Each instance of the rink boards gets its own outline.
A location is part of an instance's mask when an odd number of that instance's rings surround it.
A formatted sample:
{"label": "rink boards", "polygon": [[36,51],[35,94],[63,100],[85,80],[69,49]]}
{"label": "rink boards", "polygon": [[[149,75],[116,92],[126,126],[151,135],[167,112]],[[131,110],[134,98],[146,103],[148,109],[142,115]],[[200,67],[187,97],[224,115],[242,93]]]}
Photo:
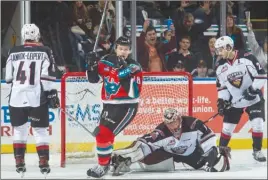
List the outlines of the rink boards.
{"label": "rink boards", "polygon": [[[78,87],[76,83],[69,82],[67,89],[71,94],[67,95],[69,100],[68,107],[69,112],[82,123],[90,129],[94,128],[98,122],[98,118],[102,108],[102,104],[99,98],[101,85],[94,85],[94,87],[88,87],[88,82],[80,82]],[[215,83],[215,79],[194,79],[193,106],[193,115],[203,120],[207,119],[217,112],[216,102],[217,98],[217,93]],[[67,133],[66,137],[67,141],[67,151],[91,151],[94,148],[95,140],[76,123],[67,118],[66,129]],[[10,91],[9,87],[10,86],[3,82],[1,84],[1,153],[13,153],[12,140],[12,129],[10,123],[10,119],[8,107],[8,95]],[[122,132],[116,137],[115,149],[120,148],[128,145],[138,137],[154,128],[154,124],[150,123],[150,118],[147,123],[133,122]],[[246,114],[244,114],[236,128],[230,144],[231,148],[236,149],[251,149],[252,147],[251,132],[250,123]],[[51,146],[53,147],[53,151],[60,151],[61,138],[60,114],[59,110],[54,110],[50,109],[50,124],[49,131],[51,138]],[[219,137],[222,126],[222,117],[217,117],[208,124]],[[266,111],[265,118],[264,134],[263,147],[267,149],[267,83],[264,90],[264,96],[266,101],[265,106]],[[27,152],[35,152],[35,142],[31,131],[30,129],[28,140]],[[169,103],[173,103],[172,99],[154,100],[152,97],[151,102],[160,103],[166,103],[167,107]],[[82,92],[81,87],[87,87],[94,94],[94,98],[90,93],[80,94]],[[154,107],[146,106],[147,110],[141,108],[139,113],[150,113],[148,109],[152,109]],[[60,82],[55,82],[55,86],[60,94]],[[77,102],[72,104],[76,98]],[[73,147],[77,148],[74,150]]]}

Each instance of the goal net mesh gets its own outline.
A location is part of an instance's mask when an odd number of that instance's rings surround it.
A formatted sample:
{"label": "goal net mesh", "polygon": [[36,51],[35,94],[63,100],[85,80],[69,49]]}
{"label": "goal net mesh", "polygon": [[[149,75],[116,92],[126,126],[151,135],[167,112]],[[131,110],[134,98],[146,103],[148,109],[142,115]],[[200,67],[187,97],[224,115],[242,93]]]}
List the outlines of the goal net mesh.
{"label": "goal net mesh", "polygon": [[[90,84],[87,80],[85,73],[69,73],[71,74],[66,74],[61,83],[61,104],[62,110],[68,113],[61,113],[61,163],[63,167],[65,163],[86,162],[93,161],[95,154],[95,139],[74,120],[75,119],[90,131],[93,132],[94,128],[98,125],[100,114],[102,109],[101,92],[102,84]],[[191,114],[191,102],[188,100],[192,99],[192,92],[191,88],[192,82],[190,75],[182,73],[144,73],[143,83],[139,105],[139,108],[136,116],[132,122],[117,136],[116,141],[129,141],[129,143],[138,137],[153,130],[163,119],[163,111],[167,108],[171,107],[175,108],[183,115],[187,115]]]}

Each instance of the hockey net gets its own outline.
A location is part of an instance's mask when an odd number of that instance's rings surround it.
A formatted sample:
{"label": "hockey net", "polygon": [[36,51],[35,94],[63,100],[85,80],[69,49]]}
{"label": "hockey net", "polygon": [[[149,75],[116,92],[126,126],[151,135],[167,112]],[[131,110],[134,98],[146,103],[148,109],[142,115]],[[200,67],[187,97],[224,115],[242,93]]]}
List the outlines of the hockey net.
{"label": "hockey net", "polygon": [[[95,139],[76,122],[73,120],[75,119],[81,123],[85,127],[92,132],[99,122],[99,117],[102,109],[101,92],[102,84],[92,84],[88,82],[84,72],[77,72],[73,73],[66,73],[61,80],[61,112],[60,116],[61,124],[61,145],[60,149],[61,155],[61,166],[64,167],[66,163],[83,162],[90,162],[95,156]],[[192,78],[190,74],[185,72],[167,72],[165,73],[144,73],[142,90],[139,105],[139,109],[137,114],[133,121],[117,136],[116,141],[129,141],[129,144],[138,137],[153,130],[158,124],[162,122],[163,112],[167,107],[176,107],[180,113],[184,115],[192,115]]]}

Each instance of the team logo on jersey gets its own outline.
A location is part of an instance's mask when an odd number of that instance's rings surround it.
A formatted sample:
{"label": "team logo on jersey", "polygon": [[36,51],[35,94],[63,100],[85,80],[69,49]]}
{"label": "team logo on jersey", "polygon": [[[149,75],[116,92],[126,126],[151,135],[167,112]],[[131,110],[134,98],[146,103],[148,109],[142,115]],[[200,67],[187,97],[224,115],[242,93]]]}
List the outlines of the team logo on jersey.
{"label": "team logo on jersey", "polygon": [[237,88],[240,88],[242,84],[243,80],[243,72],[239,71],[240,72],[235,72],[228,75],[227,78],[230,84]]}
{"label": "team logo on jersey", "polygon": [[117,94],[120,88],[120,84],[115,82],[114,83],[114,79],[112,77],[110,81],[109,78],[110,77],[105,77],[104,80],[104,86],[106,94],[106,98],[109,99],[110,99],[111,95],[113,95]]}

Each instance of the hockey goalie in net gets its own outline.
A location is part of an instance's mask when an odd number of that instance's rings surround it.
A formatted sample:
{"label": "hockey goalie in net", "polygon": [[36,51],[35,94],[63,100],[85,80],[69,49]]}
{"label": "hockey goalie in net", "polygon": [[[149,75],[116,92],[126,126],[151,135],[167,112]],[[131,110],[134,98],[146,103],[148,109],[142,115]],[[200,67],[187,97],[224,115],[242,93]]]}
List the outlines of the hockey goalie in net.
{"label": "hockey goalie in net", "polygon": [[220,148],[222,147],[217,148],[216,143],[216,134],[200,120],[196,118],[188,116],[181,116],[176,109],[169,108],[165,110],[164,115],[163,122],[156,127],[154,131],[149,134],[147,134],[133,142],[130,146],[124,149],[120,149],[113,152],[112,160],[113,170],[114,171],[113,175],[118,175],[122,172],[129,171],[131,164],[138,162],[144,171],[171,171],[175,170],[174,162],[178,163],[181,162],[187,164],[195,169],[199,169],[203,166],[206,172],[222,172],[230,169],[229,168],[230,148],[228,147]]}

